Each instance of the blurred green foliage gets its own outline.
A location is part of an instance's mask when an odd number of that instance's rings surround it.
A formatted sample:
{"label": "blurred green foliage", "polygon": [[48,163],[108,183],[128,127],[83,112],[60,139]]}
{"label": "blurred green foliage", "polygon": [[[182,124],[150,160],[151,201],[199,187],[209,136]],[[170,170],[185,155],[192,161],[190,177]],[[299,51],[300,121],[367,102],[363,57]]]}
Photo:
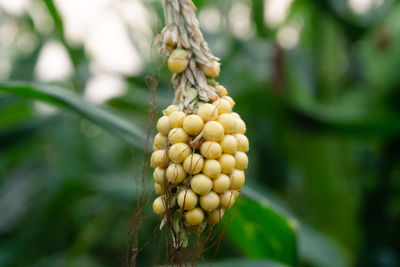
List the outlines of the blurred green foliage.
{"label": "blurred green foliage", "polygon": [[[219,81],[226,86],[237,104],[235,109],[246,121],[251,144],[250,163],[242,199],[234,208],[234,218],[229,224],[219,247],[205,253],[205,264],[221,266],[400,266],[400,74],[400,4],[394,0],[378,1],[365,14],[358,14],[351,10],[347,1],[310,0],[293,2],[284,21],[277,27],[269,27],[264,20],[265,1],[194,0],[200,12],[212,8],[218,9],[222,22],[222,28],[214,32],[205,30],[205,36],[216,55],[222,59],[222,72]],[[145,167],[146,193],[151,194],[151,170],[141,164],[152,96],[146,84],[146,75],[154,75],[158,81],[157,96],[158,111],[172,101],[173,92],[169,83],[170,72],[156,60],[146,63],[141,74],[123,77],[129,89],[124,95],[110,99],[102,105],[96,105],[83,98],[86,85],[93,74],[90,65],[93,60],[83,45],[71,44],[66,37],[64,22],[56,4],[51,0],[31,0],[43,5],[54,26],[52,32],[44,33],[38,31],[29,11],[17,16],[0,9],[0,28],[10,22],[21,30],[19,34],[28,32],[35,37],[34,47],[26,53],[16,43],[6,48],[0,45],[0,61],[6,58],[11,64],[7,76],[0,65],[0,266],[124,266],[129,232],[140,191],[144,189],[137,183]],[[64,46],[73,65],[73,74],[66,79],[45,84],[38,81],[34,71],[40,51],[48,40],[57,40]],[[145,245],[138,258],[138,267],[163,263],[165,233],[158,233],[159,220],[147,205],[144,209],[145,219],[138,238]],[[249,33],[244,36],[235,34],[232,12],[238,4],[250,9]],[[279,37],[285,27],[296,25],[300,38],[294,47],[286,48]],[[162,11],[158,1],[142,1],[148,9],[154,11],[162,25]],[[131,32],[130,40],[135,47],[141,37]],[[50,104],[56,111],[43,112]],[[159,25],[153,25],[153,32],[159,31]]]}

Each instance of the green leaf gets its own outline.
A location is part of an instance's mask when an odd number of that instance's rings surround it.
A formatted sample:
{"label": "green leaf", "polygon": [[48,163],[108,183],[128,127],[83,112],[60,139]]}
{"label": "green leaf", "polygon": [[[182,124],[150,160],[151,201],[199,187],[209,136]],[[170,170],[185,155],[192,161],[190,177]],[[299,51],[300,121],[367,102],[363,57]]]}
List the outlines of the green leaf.
{"label": "green leaf", "polygon": [[233,266],[238,267],[250,267],[248,266],[255,267],[288,267],[288,265],[286,265],[279,263],[267,260],[257,260],[243,259],[240,258],[236,259],[230,259],[222,261],[219,261],[213,262],[209,264],[200,264],[197,266],[201,267],[206,266],[210,266],[210,264],[214,267],[229,267]]}
{"label": "green leaf", "polygon": [[146,135],[144,131],[139,127],[90,102],[85,100],[80,96],[74,93],[56,86],[45,85],[41,84],[36,84],[25,82],[0,82],[0,91],[3,91],[36,100],[46,101],[45,102],[71,110],[78,113],[123,140],[141,149],[144,147],[144,139]]}
{"label": "green leaf", "polygon": [[[253,194],[252,190],[248,188],[244,188],[242,197],[237,205],[237,214],[234,208],[233,211],[234,218],[229,222],[229,226],[226,231],[226,235],[232,242],[247,258],[258,259],[264,258],[293,266],[297,263],[296,232],[295,226],[297,221],[285,217],[275,210],[271,202],[264,197],[260,197]],[[224,224],[227,224],[230,216],[225,216]]]}

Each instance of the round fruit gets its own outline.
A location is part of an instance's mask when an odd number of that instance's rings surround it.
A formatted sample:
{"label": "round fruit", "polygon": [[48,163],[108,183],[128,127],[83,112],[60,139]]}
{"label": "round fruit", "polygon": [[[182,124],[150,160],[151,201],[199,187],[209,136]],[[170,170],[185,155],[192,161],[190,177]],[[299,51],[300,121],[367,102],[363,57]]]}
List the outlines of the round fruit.
{"label": "round fruit", "polygon": [[162,116],[158,121],[156,127],[159,132],[165,135],[167,135],[170,130],[170,124],[169,117],[165,116]]}
{"label": "round fruit", "polygon": [[180,111],[175,111],[171,113],[169,117],[170,125],[171,128],[178,128],[182,127],[183,121],[186,116],[184,112]]}
{"label": "round fruit", "polygon": [[168,165],[168,158],[166,150],[157,150],[152,153],[151,160],[151,165],[153,168],[158,167],[164,168],[165,167]]}
{"label": "round fruit", "polygon": [[190,189],[187,189],[180,192],[179,191],[178,198],[178,205],[185,210],[190,210],[194,208],[197,205],[198,199],[197,195]]}
{"label": "round fruit", "polygon": [[206,104],[201,105],[198,110],[198,115],[205,121],[209,121],[216,120],[218,117],[218,111],[216,107],[216,106],[213,105],[208,103],[204,103]]}
{"label": "round fruit", "polygon": [[181,143],[185,143],[187,142],[189,137],[187,133],[181,128],[175,128],[169,131],[168,137],[169,143],[174,144]]}
{"label": "round fruit", "polygon": [[153,178],[155,183],[164,184],[166,175],[165,169],[163,169],[159,167],[158,167],[154,170],[153,174]]}
{"label": "round fruit", "polygon": [[236,123],[235,131],[233,132],[240,134],[245,134],[246,130],[246,126],[243,120],[239,118],[235,117]]}
{"label": "round fruit", "polygon": [[248,152],[249,148],[249,142],[246,136],[242,134],[236,134],[234,135],[238,142],[238,151],[245,152],[245,153]]}
{"label": "round fruit", "polygon": [[186,50],[182,49],[175,49],[170,56],[168,60],[168,66],[171,72],[178,73],[185,71],[189,63],[189,54]]}
{"label": "round fruit", "polygon": [[163,216],[165,213],[166,208],[165,201],[165,197],[163,196],[158,196],[154,201],[152,206],[154,213],[160,216]]}
{"label": "round fruit", "polygon": [[195,135],[199,134],[202,130],[204,125],[203,119],[198,115],[193,114],[188,116],[183,120],[183,129],[190,135]]}
{"label": "round fruit", "polygon": [[220,203],[220,199],[218,195],[218,194],[213,191],[212,191],[207,194],[200,197],[200,206],[206,211],[210,211],[214,210],[218,207]]}
{"label": "round fruit", "polygon": [[220,144],[224,153],[233,154],[237,151],[238,142],[236,138],[232,135],[225,135],[221,141],[220,140]]}
{"label": "round fruit", "polygon": [[220,198],[221,208],[226,209],[231,208],[233,205],[235,201],[236,197],[236,195],[234,191],[228,191],[224,193],[220,196]]}
{"label": "round fruit", "polygon": [[210,64],[208,65],[201,65],[201,68],[206,76],[210,78],[215,78],[219,76],[220,70],[220,65],[218,62],[214,61],[210,61]]}
{"label": "round fruit", "polygon": [[225,174],[221,174],[219,177],[213,180],[213,185],[212,189],[216,192],[219,193],[223,193],[227,191],[229,189],[230,185],[230,178]]}
{"label": "round fruit", "polygon": [[210,192],[213,185],[213,183],[210,178],[203,174],[198,174],[191,179],[191,187],[194,192],[200,195],[204,195],[209,193]]}
{"label": "round fruit", "polygon": [[204,160],[202,156],[196,153],[194,153],[187,157],[184,161],[183,166],[186,172],[190,174],[196,174],[200,172],[203,168],[204,164]]}
{"label": "round fruit", "polygon": [[168,154],[171,161],[175,163],[181,163],[192,153],[192,149],[187,144],[183,143],[176,143],[178,144],[174,144],[170,147],[169,152]]}
{"label": "round fruit", "polygon": [[234,169],[236,164],[235,158],[232,155],[228,154],[223,154],[218,160],[221,166],[221,170],[222,172],[227,174],[231,173]]}
{"label": "round fruit", "polygon": [[210,121],[205,124],[203,129],[204,133],[204,138],[209,141],[220,141],[224,136],[224,130],[223,126],[219,123],[215,121]]}
{"label": "round fruit", "polygon": [[224,209],[216,209],[218,210],[211,211],[208,215],[208,222],[212,224],[216,224],[220,223],[225,213]]}
{"label": "round fruit", "polygon": [[229,96],[223,96],[223,99],[229,102],[232,108],[233,109],[235,105],[235,101]]}
{"label": "round fruit", "polygon": [[205,161],[203,169],[203,173],[209,177],[209,178],[214,179],[219,177],[221,173],[221,167],[220,163],[216,160],[215,160],[210,159]]}
{"label": "round fruit", "polygon": [[180,110],[178,109],[180,108],[176,105],[172,105],[168,106],[165,110],[163,110],[164,115],[169,116],[170,116],[172,112]]}
{"label": "round fruit", "polygon": [[155,183],[154,186],[154,190],[157,195],[161,195],[165,193],[164,187],[161,185],[157,183]]}
{"label": "round fruit", "polygon": [[236,164],[235,168],[239,170],[243,170],[247,168],[248,166],[248,158],[246,154],[240,151],[239,151],[234,154]]}
{"label": "round fruit", "polygon": [[191,210],[186,212],[185,214],[185,218],[188,223],[192,225],[197,225],[201,223],[204,219],[204,213],[202,209],[200,208],[195,208]]}
{"label": "round fruit", "polygon": [[224,127],[225,133],[229,134],[233,133],[236,129],[236,118],[230,113],[225,113],[220,115],[217,121]]}
{"label": "round fruit", "polygon": [[203,143],[200,148],[200,152],[205,158],[210,159],[216,159],[221,156],[222,152],[222,149],[220,144],[216,142],[211,141],[207,141]]}
{"label": "round fruit", "polygon": [[228,93],[225,87],[223,86],[220,85],[216,86],[216,93],[217,93],[219,97],[223,97],[228,95]]}
{"label": "round fruit", "polygon": [[219,99],[214,101],[212,104],[216,106],[218,110],[219,114],[227,113],[231,113],[232,111],[232,107],[230,103],[226,100],[222,98]]}
{"label": "round fruit", "polygon": [[177,164],[173,163],[174,164],[169,165],[166,171],[166,176],[169,182],[176,184],[180,183],[186,178],[187,174],[181,164]]}
{"label": "round fruit", "polygon": [[245,175],[243,171],[238,170],[234,170],[230,175],[230,179],[231,183],[230,185],[230,189],[233,189],[238,190],[242,188],[244,184],[245,180]]}
{"label": "round fruit", "polygon": [[157,150],[165,148],[168,144],[168,138],[167,136],[160,133],[159,133],[155,136],[153,144],[153,150]]}

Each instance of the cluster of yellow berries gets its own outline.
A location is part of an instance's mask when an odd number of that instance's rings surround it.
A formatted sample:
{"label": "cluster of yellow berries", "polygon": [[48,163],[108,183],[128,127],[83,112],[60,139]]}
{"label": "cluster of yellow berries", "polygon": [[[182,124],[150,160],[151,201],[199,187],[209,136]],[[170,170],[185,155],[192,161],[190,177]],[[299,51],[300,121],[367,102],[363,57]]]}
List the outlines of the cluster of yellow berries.
{"label": "cluster of yellow berries", "polygon": [[163,111],[164,115],[158,120],[157,125],[158,134],[155,136],[153,146],[154,151],[151,157],[151,165],[154,169],[153,177],[155,182],[154,187],[155,192],[159,195],[153,203],[153,210],[157,215],[164,216],[167,209],[178,210],[184,212],[183,216],[188,225],[197,225],[207,221],[211,224],[219,223],[224,215],[226,210],[232,207],[245,181],[245,175],[244,171],[248,165],[248,159],[246,153],[249,149],[249,142],[245,135],[246,125],[237,113],[233,112],[234,100],[227,95],[226,89],[221,86],[218,91],[220,97],[211,103],[203,103],[191,114],[186,114],[176,105],[171,105]]}

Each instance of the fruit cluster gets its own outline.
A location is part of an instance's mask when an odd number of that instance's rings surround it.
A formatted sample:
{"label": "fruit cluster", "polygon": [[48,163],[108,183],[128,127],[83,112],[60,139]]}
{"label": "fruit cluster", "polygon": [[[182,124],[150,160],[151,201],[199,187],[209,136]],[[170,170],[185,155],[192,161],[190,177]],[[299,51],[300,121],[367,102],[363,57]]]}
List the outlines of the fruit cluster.
{"label": "fruit cluster", "polygon": [[[159,196],[153,201],[153,210],[157,215],[164,216],[168,211],[181,212],[188,226],[193,226],[206,223],[215,224],[219,222],[224,215],[226,210],[232,207],[245,181],[245,175],[244,171],[248,165],[248,159],[246,153],[249,149],[249,142],[245,135],[246,125],[237,113],[232,112],[235,103],[231,97],[227,96],[227,90],[222,86],[216,84],[216,91],[219,97],[210,103],[199,102],[197,109],[188,114],[179,109],[178,105],[171,105],[163,111],[164,115],[158,120],[157,125],[158,134],[155,136],[153,146],[154,151],[151,157],[151,165],[154,169],[153,177],[155,182],[154,189]],[[173,66],[173,62],[168,65],[175,73],[188,66],[183,62],[179,62],[180,68]],[[175,53],[179,54],[177,58],[182,59],[182,50]],[[213,75],[216,68],[211,68],[209,74]],[[187,56],[183,52],[183,57]]]}

